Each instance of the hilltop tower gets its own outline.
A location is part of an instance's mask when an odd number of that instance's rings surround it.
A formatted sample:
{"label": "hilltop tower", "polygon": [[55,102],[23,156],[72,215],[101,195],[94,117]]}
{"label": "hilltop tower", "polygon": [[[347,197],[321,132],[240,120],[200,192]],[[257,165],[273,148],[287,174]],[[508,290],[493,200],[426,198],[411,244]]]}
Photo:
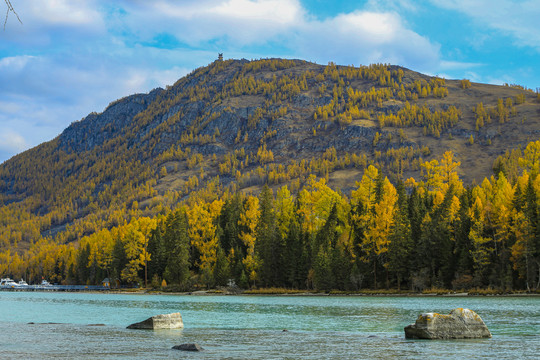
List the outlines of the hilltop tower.
{"label": "hilltop tower", "polygon": [[218,53],[218,59],[216,60],[220,61],[223,61],[223,53]]}

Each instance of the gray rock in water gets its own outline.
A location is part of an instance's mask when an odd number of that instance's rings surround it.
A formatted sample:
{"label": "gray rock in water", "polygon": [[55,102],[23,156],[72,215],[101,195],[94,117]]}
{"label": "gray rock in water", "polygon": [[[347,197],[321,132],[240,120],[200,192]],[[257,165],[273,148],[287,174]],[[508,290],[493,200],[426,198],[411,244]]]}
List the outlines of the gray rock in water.
{"label": "gray rock in water", "polygon": [[458,308],[451,311],[450,315],[444,315],[436,313],[424,313],[419,316],[415,323],[405,327],[405,337],[409,339],[461,339],[484,338],[491,338],[491,334],[481,317],[473,311],[468,309]]}
{"label": "gray rock in water", "polygon": [[132,324],[127,327],[129,329],[178,329],[183,328],[183,323],[182,318],[180,313],[173,313],[167,314],[157,315],[149,318],[141,322],[136,323]]}
{"label": "gray rock in water", "polygon": [[187,343],[185,344],[177,345],[172,348],[172,349],[186,351],[196,351],[196,352],[205,350],[202,347],[195,343]]}

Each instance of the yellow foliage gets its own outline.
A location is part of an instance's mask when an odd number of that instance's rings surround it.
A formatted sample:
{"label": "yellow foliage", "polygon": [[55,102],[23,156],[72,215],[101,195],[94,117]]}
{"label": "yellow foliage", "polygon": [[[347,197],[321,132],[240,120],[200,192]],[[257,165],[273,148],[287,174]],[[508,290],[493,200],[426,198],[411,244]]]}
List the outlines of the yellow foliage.
{"label": "yellow foliage", "polygon": [[305,231],[314,232],[318,231],[322,226],[328,217],[333,205],[337,205],[338,217],[344,217],[347,207],[343,198],[336,192],[326,185],[326,179],[317,179],[314,175],[310,175],[304,188],[299,194],[298,200],[301,205],[298,210],[299,215],[303,217],[303,227]]}
{"label": "yellow foliage", "polygon": [[240,214],[239,225],[247,228],[247,231],[242,231],[239,236],[240,240],[243,242],[247,249],[246,254],[242,262],[246,268],[248,274],[251,281],[255,281],[257,278],[257,272],[260,266],[260,261],[255,252],[255,243],[256,239],[255,234],[255,229],[260,215],[259,204],[259,200],[257,197],[249,195],[244,203],[244,211]]}
{"label": "yellow foliage", "polygon": [[470,80],[466,79],[462,79],[464,80],[460,80],[460,86],[464,89],[466,89],[471,88],[471,84]]}
{"label": "yellow foliage", "polygon": [[536,141],[529,143],[524,151],[523,156],[518,159],[518,164],[530,174],[534,176],[539,175],[540,165],[540,141]]}
{"label": "yellow foliage", "polygon": [[198,250],[200,255],[197,264],[202,271],[213,271],[214,266],[217,258],[217,253],[218,239],[216,235],[216,229],[215,220],[219,214],[223,205],[223,200],[215,200],[210,203],[199,201],[195,203],[192,207],[188,209],[187,214],[189,227],[188,234],[192,245]]}
{"label": "yellow foliage", "polygon": [[257,154],[257,158],[258,162],[262,165],[274,161],[274,157],[272,152],[271,150],[267,150],[267,148],[266,144],[264,144],[258,148]]}
{"label": "yellow foliage", "polygon": [[[397,198],[397,191],[386,177],[383,182],[382,193],[378,202],[372,204],[372,211],[368,211],[359,217],[351,219],[351,221],[363,223],[366,228],[365,236],[360,245],[365,255],[362,261],[376,263],[378,258],[387,252],[390,242],[390,236],[395,219],[395,215]],[[382,264],[386,267],[386,262]]]}

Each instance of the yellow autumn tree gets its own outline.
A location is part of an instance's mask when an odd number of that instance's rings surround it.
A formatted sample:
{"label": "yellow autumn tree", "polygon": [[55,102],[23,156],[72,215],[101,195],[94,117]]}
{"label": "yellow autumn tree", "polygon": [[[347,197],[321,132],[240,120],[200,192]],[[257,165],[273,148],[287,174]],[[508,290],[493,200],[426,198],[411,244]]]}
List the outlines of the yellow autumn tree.
{"label": "yellow autumn tree", "polygon": [[422,176],[423,180],[424,180],[422,184],[428,192],[433,193],[437,192],[442,190],[443,181],[443,177],[441,172],[441,168],[438,160],[434,159],[433,160],[425,162],[421,164],[422,170]]}
{"label": "yellow autumn tree", "polygon": [[240,239],[247,248],[245,257],[242,261],[248,275],[250,281],[254,283],[258,277],[258,271],[261,265],[260,260],[255,252],[255,243],[256,239],[255,234],[255,230],[260,215],[259,206],[259,199],[256,197],[251,195],[244,201],[243,211],[240,215],[238,225],[245,228],[247,230],[241,232],[239,236]]}
{"label": "yellow autumn tree", "polygon": [[491,184],[492,182],[492,196],[487,199],[487,203],[485,209],[485,221],[494,228],[493,236],[496,248],[506,248],[511,236],[511,228],[513,205],[515,190],[507,180],[503,173],[501,172],[496,180],[492,177]]}
{"label": "yellow autumn tree", "polygon": [[126,281],[133,282],[139,280],[138,273],[142,266],[145,270],[145,287],[147,287],[147,264],[151,257],[147,250],[150,233],[157,225],[157,219],[143,217],[132,221],[127,227],[127,231],[122,241],[123,241],[124,247],[128,261],[128,263],[121,273],[121,278]]}
{"label": "yellow autumn tree", "polygon": [[[310,176],[306,182],[306,186],[302,190],[299,195],[299,201],[300,205],[298,211],[299,215],[303,217],[303,230],[312,234],[316,233],[323,225],[326,221],[334,204],[336,205],[338,218],[342,220],[342,224],[346,223],[345,219],[348,212],[348,204],[346,200],[328,186],[324,178],[318,179],[313,175]],[[342,228],[337,230],[341,232]]]}
{"label": "yellow autumn tree", "polygon": [[287,186],[282,186],[277,192],[276,200],[275,201],[276,217],[281,236],[282,238],[286,238],[289,231],[289,226],[293,216],[294,206],[294,201],[289,190]]}
{"label": "yellow autumn tree", "polygon": [[360,182],[356,182],[357,189],[351,192],[351,201],[353,206],[355,206],[359,203],[361,203],[365,206],[371,207],[375,200],[376,194],[376,181],[379,175],[378,169],[372,165],[370,165],[365,171]]}
{"label": "yellow autumn tree", "polygon": [[203,277],[203,280],[207,286],[211,285],[213,281],[212,275],[217,257],[218,239],[216,235],[216,228],[215,220],[220,213],[223,205],[223,200],[215,200],[209,203],[199,200],[188,209],[187,213],[189,229],[188,234],[192,246],[198,251],[199,257],[196,263]]}
{"label": "yellow autumn tree", "polygon": [[[377,181],[379,177],[379,172],[377,168],[371,165],[365,170],[360,182],[356,182],[357,189],[351,192],[351,207],[352,209],[350,219],[351,225],[355,231],[362,232],[358,236],[352,236],[350,241],[354,242],[353,251],[363,254],[365,253],[363,249],[365,237],[368,230],[371,226],[373,221],[373,209],[376,202],[377,192]],[[369,257],[361,259],[366,262],[370,261]],[[354,241],[355,237],[363,238],[361,240]]]}
{"label": "yellow autumn tree", "polygon": [[447,192],[449,188],[452,188],[452,193],[459,196],[464,190],[463,184],[459,177],[457,170],[461,164],[460,162],[454,161],[454,155],[452,151],[448,151],[443,154],[443,156],[439,162],[436,158],[430,161],[427,161],[421,164],[423,181],[422,184],[425,189],[432,194],[436,194],[439,192],[444,196]]}
{"label": "yellow autumn tree", "polygon": [[539,174],[540,164],[540,139],[539,141],[531,142],[527,145],[526,149],[524,150],[523,157],[520,157],[518,161],[520,166],[529,174],[534,177]]}
{"label": "yellow autumn tree", "polygon": [[[374,283],[376,287],[377,281],[377,266],[385,254],[387,253],[390,242],[390,236],[395,216],[397,197],[397,191],[387,178],[385,177],[382,188],[382,193],[379,201],[374,204],[372,213],[368,215],[368,227],[361,245],[366,255],[365,262],[372,262],[373,267]],[[388,263],[382,259],[382,265],[386,268]]]}
{"label": "yellow autumn tree", "polygon": [[444,153],[442,158],[440,162],[440,171],[442,178],[443,182],[446,186],[442,189],[445,190],[451,187],[453,190],[453,194],[461,195],[464,189],[463,184],[457,172],[457,170],[462,163],[458,161],[454,161],[454,155],[452,151],[448,151]]}

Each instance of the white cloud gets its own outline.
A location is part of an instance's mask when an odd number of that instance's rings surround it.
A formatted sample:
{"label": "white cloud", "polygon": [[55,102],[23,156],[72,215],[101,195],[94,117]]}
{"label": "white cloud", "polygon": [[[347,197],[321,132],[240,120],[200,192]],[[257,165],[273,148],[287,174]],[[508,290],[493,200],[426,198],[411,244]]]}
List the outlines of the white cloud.
{"label": "white cloud", "polygon": [[285,33],[289,30],[303,18],[303,9],[298,0],[188,0],[175,2],[171,1],[158,0],[149,2],[145,1],[123,1],[123,7],[128,14],[117,19],[121,23],[128,26],[132,32],[144,39],[150,39],[157,34],[165,32],[173,34],[184,43],[197,46],[204,42],[217,39],[227,39],[227,43],[241,46],[251,44],[262,43],[272,37]]}
{"label": "white cloud", "polygon": [[37,1],[26,0],[22,1],[11,1],[22,22],[22,25],[10,14],[5,30],[0,35],[0,40],[17,44],[27,44],[37,46],[47,46],[61,38],[61,41],[70,41],[78,42],[79,47],[89,36],[103,35],[106,29],[103,15],[97,5],[97,1],[87,0],[43,0]]}
{"label": "white cloud", "polygon": [[386,43],[394,39],[397,31],[400,27],[400,20],[398,16],[394,14],[386,13],[360,12],[355,12],[357,13],[339,15],[331,21],[331,28],[335,28],[340,33],[344,36],[347,32],[351,32],[356,35],[360,35],[367,39],[375,43]]}
{"label": "white cloud", "polygon": [[445,71],[450,70],[464,70],[482,66],[485,64],[480,63],[466,62],[448,61],[442,60],[444,61],[440,61],[440,65],[439,67],[440,69]]}
{"label": "white cloud", "polygon": [[9,129],[3,129],[0,133],[0,152],[4,152],[17,153],[22,151],[29,147],[25,139],[19,134]]}
{"label": "white cloud", "polygon": [[397,11],[404,10],[414,12],[418,11],[419,3],[412,0],[369,0],[367,3],[367,7],[373,10],[380,11],[389,11],[387,10]]}
{"label": "white cloud", "polygon": [[282,0],[260,0],[256,1],[244,0],[230,0],[220,4],[207,12],[218,16],[230,18],[239,21],[258,21],[276,24],[284,26],[289,26],[299,19],[302,12],[300,5],[298,1]]}
{"label": "white cloud", "polygon": [[0,61],[0,69],[5,68],[3,69],[8,69],[12,71],[18,71],[22,70],[33,57],[34,56],[23,55],[21,56],[16,56],[1,58]]}
{"label": "white cloud", "polygon": [[182,2],[160,1],[156,1],[146,4],[147,8],[156,10],[157,15],[184,20],[198,19],[211,17],[212,18],[235,19],[241,21],[262,21],[282,24],[286,25],[295,21],[303,10],[300,4],[297,0],[208,0],[200,1],[187,0]]}
{"label": "white cloud", "polygon": [[426,38],[407,28],[397,13],[387,13],[363,11],[357,11],[352,13],[339,15],[321,22],[313,21],[307,24],[300,34],[295,45],[300,49],[299,55],[317,59],[355,65],[377,62],[392,63],[420,69],[427,70],[435,67],[439,60],[439,45],[432,43]]}
{"label": "white cloud", "polygon": [[465,14],[479,23],[501,31],[515,38],[518,45],[533,47],[540,51],[540,28],[538,25],[540,17],[540,1],[536,0],[515,1],[511,0],[430,0],[437,6],[444,9],[454,10]]}
{"label": "white cloud", "polygon": [[74,26],[76,27],[102,25],[102,14],[96,9],[94,1],[74,0],[41,0],[39,1],[28,1],[20,3],[21,10],[17,10],[31,21],[38,21],[44,24],[48,24],[64,26]]}

